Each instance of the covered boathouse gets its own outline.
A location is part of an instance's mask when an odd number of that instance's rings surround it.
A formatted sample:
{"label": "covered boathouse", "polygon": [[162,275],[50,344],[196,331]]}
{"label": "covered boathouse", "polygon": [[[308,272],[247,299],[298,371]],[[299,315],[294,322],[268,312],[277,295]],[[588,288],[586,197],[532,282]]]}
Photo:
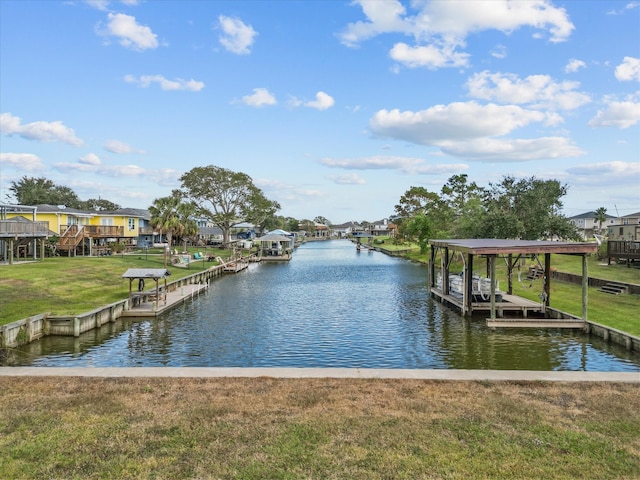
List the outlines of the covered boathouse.
{"label": "covered boathouse", "polygon": [[[597,243],[587,243],[493,239],[448,239],[430,241],[429,290],[432,297],[466,316],[484,312],[490,314],[486,325],[495,327],[510,326],[582,328],[587,318],[587,303],[588,280],[587,255],[597,252]],[[578,255],[582,257],[582,317],[569,319],[560,312],[550,310],[551,254]],[[540,267],[534,270],[543,278],[543,286],[539,302],[513,295],[513,272],[517,268],[519,272],[527,259],[535,259]],[[507,268],[507,289],[501,292],[496,275],[496,260],[503,258]],[[486,266],[486,277],[477,273]],[[451,271],[456,260],[456,273]],[[544,256],[544,263],[540,262],[540,256]]]}

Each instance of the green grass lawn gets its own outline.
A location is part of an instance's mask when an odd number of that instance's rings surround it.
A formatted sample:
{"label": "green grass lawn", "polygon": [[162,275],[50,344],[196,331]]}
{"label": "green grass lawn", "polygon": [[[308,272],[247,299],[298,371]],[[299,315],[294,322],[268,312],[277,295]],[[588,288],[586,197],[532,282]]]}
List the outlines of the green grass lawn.
{"label": "green grass lawn", "polygon": [[[105,257],[60,257],[48,258],[42,261],[0,266],[0,326],[29,316],[45,313],[56,315],[78,314],[127,298],[129,293],[129,281],[121,276],[129,268],[164,268],[164,255],[142,254],[116,255]],[[211,267],[214,263],[204,261],[195,261],[187,268],[168,266],[170,273],[169,282]],[[217,250],[213,254],[225,257],[229,255],[229,251]]]}
{"label": "green grass lawn", "polygon": [[102,478],[151,479],[459,479],[640,479],[640,398],[638,385],[600,382],[483,382],[359,379],[178,378],[0,377],[0,477],[10,479],[97,479]]}

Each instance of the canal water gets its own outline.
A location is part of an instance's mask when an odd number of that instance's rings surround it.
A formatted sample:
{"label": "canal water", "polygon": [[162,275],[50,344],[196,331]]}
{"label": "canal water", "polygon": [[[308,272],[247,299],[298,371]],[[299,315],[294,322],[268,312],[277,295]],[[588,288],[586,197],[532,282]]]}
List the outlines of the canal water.
{"label": "canal water", "polygon": [[106,367],[114,366],[313,367],[403,368],[414,369],[502,369],[584,371],[640,371],[640,355],[597,338],[566,330],[510,329],[491,330],[485,327],[483,318],[465,319],[427,297],[427,270],[424,266],[376,252],[358,251],[353,243],[344,240],[305,243],[296,250],[290,262],[251,264],[247,270],[214,279],[206,293],[154,319],[122,319],[76,338],[47,337],[20,350],[16,360],[21,365]]}

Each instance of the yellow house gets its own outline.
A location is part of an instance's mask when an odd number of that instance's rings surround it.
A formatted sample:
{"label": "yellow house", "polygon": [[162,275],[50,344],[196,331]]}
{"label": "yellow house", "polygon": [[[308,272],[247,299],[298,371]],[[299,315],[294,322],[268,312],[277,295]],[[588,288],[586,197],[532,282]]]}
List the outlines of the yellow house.
{"label": "yellow house", "polygon": [[33,216],[34,221],[43,222],[48,222],[49,229],[59,236],[57,250],[70,256],[77,254],[86,255],[102,255],[111,253],[111,244],[124,244],[126,249],[138,245],[138,236],[151,234],[148,230],[149,213],[145,210],[137,209],[121,209],[113,211],[87,211],[61,206],[43,204],[32,207],[26,207],[16,206],[6,213],[6,219],[19,216]]}

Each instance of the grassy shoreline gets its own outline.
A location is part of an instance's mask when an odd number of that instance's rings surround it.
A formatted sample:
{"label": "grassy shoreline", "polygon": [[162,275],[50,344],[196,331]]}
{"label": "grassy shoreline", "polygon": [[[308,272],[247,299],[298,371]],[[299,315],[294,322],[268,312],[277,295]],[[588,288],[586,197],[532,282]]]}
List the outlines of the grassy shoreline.
{"label": "grassy shoreline", "polygon": [[537,479],[592,478],[627,479],[640,477],[640,388],[637,384],[526,382],[456,382],[412,380],[294,379],[64,378],[24,377],[18,381],[0,377],[0,451],[0,477],[5,478],[88,479],[92,478],[163,479],[328,479],[450,478]]}

